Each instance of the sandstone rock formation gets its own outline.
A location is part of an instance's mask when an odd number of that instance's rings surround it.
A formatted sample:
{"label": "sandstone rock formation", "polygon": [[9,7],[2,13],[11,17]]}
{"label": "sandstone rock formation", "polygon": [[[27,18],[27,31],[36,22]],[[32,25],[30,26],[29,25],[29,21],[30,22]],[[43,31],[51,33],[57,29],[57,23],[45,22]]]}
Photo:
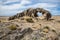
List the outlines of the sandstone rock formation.
{"label": "sandstone rock formation", "polygon": [[49,20],[51,17],[51,13],[48,11],[42,8],[38,8],[32,9],[34,8],[29,8],[29,9],[22,11],[24,12],[19,13],[16,15],[9,17],[9,20],[13,20],[13,19],[25,16],[34,17],[38,17],[37,12],[39,12],[43,14],[41,15],[45,18],[43,19]]}
{"label": "sandstone rock formation", "polygon": [[52,16],[50,12],[42,8],[36,8],[36,10],[41,13],[42,13],[42,16],[45,17],[46,20],[50,20],[48,19],[51,18],[51,16]]}

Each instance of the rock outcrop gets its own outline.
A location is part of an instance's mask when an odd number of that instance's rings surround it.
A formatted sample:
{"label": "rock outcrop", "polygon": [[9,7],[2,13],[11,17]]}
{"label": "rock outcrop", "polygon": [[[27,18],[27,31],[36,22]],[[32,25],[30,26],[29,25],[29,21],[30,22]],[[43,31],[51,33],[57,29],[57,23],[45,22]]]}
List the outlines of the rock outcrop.
{"label": "rock outcrop", "polygon": [[25,16],[34,17],[38,17],[37,12],[38,12],[42,13],[42,17],[43,15],[44,19],[49,20],[51,17],[51,13],[50,12],[46,10],[41,8],[37,8],[33,9],[34,8],[30,8],[26,10],[24,10],[24,11],[13,16],[9,17],[9,20],[11,20],[21,17]]}

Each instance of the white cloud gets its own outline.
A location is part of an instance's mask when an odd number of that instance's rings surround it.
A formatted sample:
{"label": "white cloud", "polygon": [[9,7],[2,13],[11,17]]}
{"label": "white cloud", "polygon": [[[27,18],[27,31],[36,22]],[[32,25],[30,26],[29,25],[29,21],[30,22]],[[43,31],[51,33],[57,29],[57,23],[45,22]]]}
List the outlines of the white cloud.
{"label": "white cloud", "polygon": [[20,0],[6,0],[8,1],[4,2],[5,4],[8,3],[14,2],[18,2]]}
{"label": "white cloud", "polygon": [[1,0],[0,3],[0,5],[5,4],[6,4],[14,2],[19,2],[21,0]]}
{"label": "white cloud", "polygon": [[0,12],[0,16],[11,16],[17,14],[15,13],[19,13],[23,11],[24,10],[17,11],[19,10],[1,10]]}
{"label": "white cloud", "polygon": [[24,7],[24,3],[21,2],[20,4],[8,5],[10,6],[6,5],[6,6],[1,5],[0,8],[1,8],[0,11],[1,9],[6,10],[13,10],[25,8],[37,8],[38,7],[43,8],[49,10],[51,10],[46,8],[51,8],[56,7],[58,6],[54,4],[44,3],[38,3],[33,5],[25,6]]}
{"label": "white cloud", "polygon": [[[9,5],[0,5],[0,8],[3,9],[9,10],[13,10],[21,8],[23,8],[25,4],[29,4],[32,3],[28,0],[21,0],[21,3],[17,4]],[[8,2],[4,2],[7,3],[12,2],[10,1],[6,1]],[[12,1],[13,3],[14,0]],[[16,1],[18,0],[15,0]]]}
{"label": "white cloud", "polygon": [[[4,15],[5,14],[9,16],[10,15],[17,14],[15,13],[22,12],[22,10],[19,11],[15,9],[19,9],[24,8],[25,3],[26,4],[30,4],[31,2],[28,0],[19,0],[22,1],[18,4],[8,5],[4,5],[0,4],[0,15]],[[10,1],[10,0],[4,3],[4,4],[12,2],[15,2],[17,0],[13,1],[15,0],[11,1],[13,0]]]}
{"label": "white cloud", "polygon": [[11,5],[7,6],[9,5],[4,6],[2,5],[0,6],[2,9],[11,10],[17,9],[21,7],[23,5],[19,4],[13,4],[15,5]]}
{"label": "white cloud", "polygon": [[46,3],[38,3],[32,6],[37,7],[46,8],[49,7],[56,7],[58,5]]}
{"label": "white cloud", "polygon": [[40,0],[38,1],[45,2],[60,2],[60,0]]}
{"label": "white cloud", "polygon": [[[34,8],[38,8],[37,7],[43,8],[47,10],[52,11],[52,13],[56,13],[55,12],[55,11],[48,8],[50,8],[54,9],[52,8],[59,6],[57,4],[47,3],[38,3],[31,5],[25,6],[23,5],[33,3],[29,0],[9,0],[5,2],[4,3],[4,4],[14,2],[18,2],[19,1],[21,2],[16,4],[10,5],[2,5],[1,3],[0,8],[0,16],[2,14],[3,16],[5,12],[6,15],[10,15],[15,14],[18,12],[18,13],[22,11],[22,10],[19,11],[15,9],[21,9],[32,8],[30,7]],[[57,14],[59,12],[57,11],[56,11]],[[2,11],[2,12],[1,13],[1,11]]]}
{"label": "white cloud", "polygon": [[28,4],[32,3],[28,0],[8,0],[5,2],[3,3],[5,4],[13,2],[22,2],[19,4]]}
{"label": "white cloud", "polygon": [[32,3],[28,0],[21,0],[21,4],[29,4]]}
{"label": "white cloud", "polygon": [[26,6],[23,7],[28,8],[38,8],[36,7],[42,8],[46,8],[44,9],[49,8],[53,8],[59,6],[55,4],[45,3],[37,3],[37,4]]}
{"label": "white cloud", "polygon": [[[23,5],[33,3],[31,1],[27,0],[20,0],[21,2],[19,4],[7,5],[0,5],[1,10],[2,9],[9,10],[13,10],[21,8],[30,8],[30,7],[34,8],[38,7],[43,8],[56,7],[58,5],[54,4],[44,3],[38,3],[33,5],[25,6]],[[4,3],[6,3],[18,1],[18,0],[10,0],[6,2]]]}

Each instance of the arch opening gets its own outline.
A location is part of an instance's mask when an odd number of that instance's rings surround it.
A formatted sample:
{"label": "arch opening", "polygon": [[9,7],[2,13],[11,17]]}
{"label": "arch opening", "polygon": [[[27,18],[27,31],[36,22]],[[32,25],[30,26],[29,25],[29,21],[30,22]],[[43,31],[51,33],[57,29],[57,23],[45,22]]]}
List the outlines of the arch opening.
{"label": "arch opening", "polygon": [[38,12],[37,13],[38,17],[42,16],[42,13]]}

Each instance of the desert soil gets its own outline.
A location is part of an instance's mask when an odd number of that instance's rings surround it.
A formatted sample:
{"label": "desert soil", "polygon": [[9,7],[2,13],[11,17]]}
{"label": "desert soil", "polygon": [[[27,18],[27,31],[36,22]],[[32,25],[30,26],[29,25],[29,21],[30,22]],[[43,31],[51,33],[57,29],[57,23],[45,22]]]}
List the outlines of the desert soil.
{"label": "desert soil", "polygon": [[[0,17],[0,40],[60,40],[60,16],[52,16],[52,17],[49,21],[43,20],[42,20],[38,18],[32,21],[36,21],[32,23],[25,21],[27,20],[23,20],[17,19],[9,21],[8,18],[9,17]],[[9,28],[11,27],[12,24],[14,26],[12,26],[13,28],[14,29]]]}

